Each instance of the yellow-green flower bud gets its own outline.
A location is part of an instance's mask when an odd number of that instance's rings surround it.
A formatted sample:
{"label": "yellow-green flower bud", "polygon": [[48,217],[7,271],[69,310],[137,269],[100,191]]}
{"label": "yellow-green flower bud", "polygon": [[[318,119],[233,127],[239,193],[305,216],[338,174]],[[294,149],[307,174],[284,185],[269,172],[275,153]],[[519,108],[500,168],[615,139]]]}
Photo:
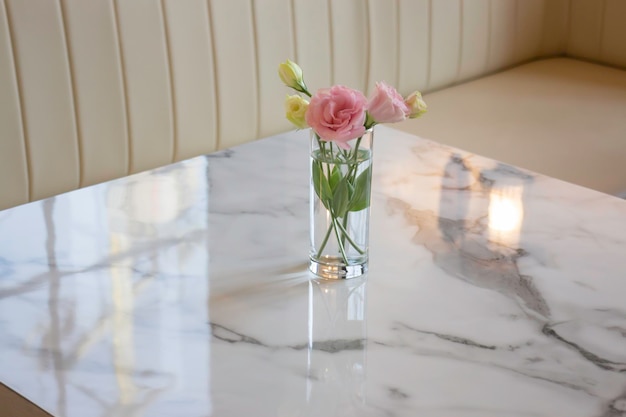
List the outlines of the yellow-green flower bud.
{"label": "yellow-green flower bud", "polygon": [[286,118],[297,127],[301,129],[307,128],[308,126],[305,119],[305,114],[310,103],[299,95],[287,95],[285,102],[285,106]]}
{"label": "yellow-green flower bud", "polygon": [[303,74],[301,68],[295,63],[289,60],[284,61],[286,62],[280,64],[278,70],[279,77],[286,86],[295,89],[296,91],[305,92],[306,90],[306,86],[303,79]]}
{"label": "yellow-green flower bud", "polygon": [[416,91],[411,94],[405,99],[405,103],[408,107],[410,111],[408,115],[409,118],[416,118],[422,115],[427,112],[427,105],[423,99],[421,93],[418,91]]}

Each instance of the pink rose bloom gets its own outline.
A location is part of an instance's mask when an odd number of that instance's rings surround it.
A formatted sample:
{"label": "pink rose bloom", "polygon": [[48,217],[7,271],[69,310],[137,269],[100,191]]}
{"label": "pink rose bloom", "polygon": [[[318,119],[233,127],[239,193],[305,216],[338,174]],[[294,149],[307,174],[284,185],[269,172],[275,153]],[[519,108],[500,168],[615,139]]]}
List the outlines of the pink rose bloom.
{"label": "pink rose bloom", "polygon": [[383,82],[377,82],[376,89],[369,101],[367,110],[371,117],[378,123],[393,123],[405,120],[410,111],[403,98],[394,88]]}
{"label": "pink rose bloom", "polygon": [[322,140],[334,142],[343,149],[349,149],[348,141],[363,135],[365,131],[364,122],[365,124],[367,100],[363,94],[357,91],[341,85],[336,85],[328,89],[319,89],[311,99],[305,117],[307,124],[319,135]]}

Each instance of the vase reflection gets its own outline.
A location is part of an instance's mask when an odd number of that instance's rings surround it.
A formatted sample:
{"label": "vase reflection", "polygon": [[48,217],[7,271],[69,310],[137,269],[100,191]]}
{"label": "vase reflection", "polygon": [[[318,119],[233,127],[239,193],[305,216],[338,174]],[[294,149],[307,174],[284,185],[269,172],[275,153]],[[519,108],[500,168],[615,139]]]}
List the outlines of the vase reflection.
{"label": "vase reflection", "polygon": [[308,416],[350,415],[358,410],[365,402],[366,350],[366,276],[351,280],[337,281],[319,281],[313,280],[309,282],[309,302],[308,341],[306,398]]}

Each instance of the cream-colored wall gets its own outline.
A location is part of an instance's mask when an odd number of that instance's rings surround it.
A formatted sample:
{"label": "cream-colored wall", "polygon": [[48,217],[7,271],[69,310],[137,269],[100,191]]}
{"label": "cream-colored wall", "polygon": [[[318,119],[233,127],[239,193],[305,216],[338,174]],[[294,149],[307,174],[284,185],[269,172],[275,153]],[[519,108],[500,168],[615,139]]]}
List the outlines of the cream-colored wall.
{"label": "cream-colored wall", "polygon": [[[368,92],[377,80],[385,80],[407,93],[415,89],[431,91],[542,56],[561,54],[566,50],[586,57],[592,50],[588,38],[573,36],[568,43],[567,34],[584,23],[589,0],[97,0],[0,0],[0,208],[8,207],[234,145],[290,129],[283,116],[282,101],[286,92],[276,76],[276,65],[289,57],[301,64],[312,89],[340,82]],[[606,0],[603,9],[607,26],[602,32],[602,57],[622,63],[622,28],[612,16],[623,9],[623,0]]]}

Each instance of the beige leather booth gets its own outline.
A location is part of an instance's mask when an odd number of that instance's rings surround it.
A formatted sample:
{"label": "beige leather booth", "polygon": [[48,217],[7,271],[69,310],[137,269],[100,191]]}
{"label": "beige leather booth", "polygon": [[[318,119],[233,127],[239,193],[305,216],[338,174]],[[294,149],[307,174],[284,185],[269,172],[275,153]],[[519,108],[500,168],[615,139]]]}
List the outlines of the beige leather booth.
{"label": "beige leather booth", "polygon": [[[376,80],[385,80],[406,93],[416,89],[428,92],[429,115],[395,127],[610,193],[626,191],[626,70],[626,57],[626,0],[37,0],[0,0],[0,209],[184,159],[291,129],[282,112],[283,89],[276,75],[277,64],[289,57],[301,64],[312,89],[339,82],[368,92]],[[510,69],[515,65],[551,57]]]}
{"label": "beige leather booth", "polygon": [[[446,47],[452,68],[457,65],[456,72],[449,72],[444,84],[463,82],[470,69],[481,74],[490,73],[496,67],[511,66],[530,59],[546,58],[457,85],[426,95],[431,112],[424,119],[408,121],[399,128],[413,133],[601,191],[626,197],[626,63],[626,0],[506,1],[464,1],[460,10],[462,22],[457,33],[439,35]],[[478,3],[489,4],[488,10],[477,8]],[[441,88],[442,84],[428,87]]]}

